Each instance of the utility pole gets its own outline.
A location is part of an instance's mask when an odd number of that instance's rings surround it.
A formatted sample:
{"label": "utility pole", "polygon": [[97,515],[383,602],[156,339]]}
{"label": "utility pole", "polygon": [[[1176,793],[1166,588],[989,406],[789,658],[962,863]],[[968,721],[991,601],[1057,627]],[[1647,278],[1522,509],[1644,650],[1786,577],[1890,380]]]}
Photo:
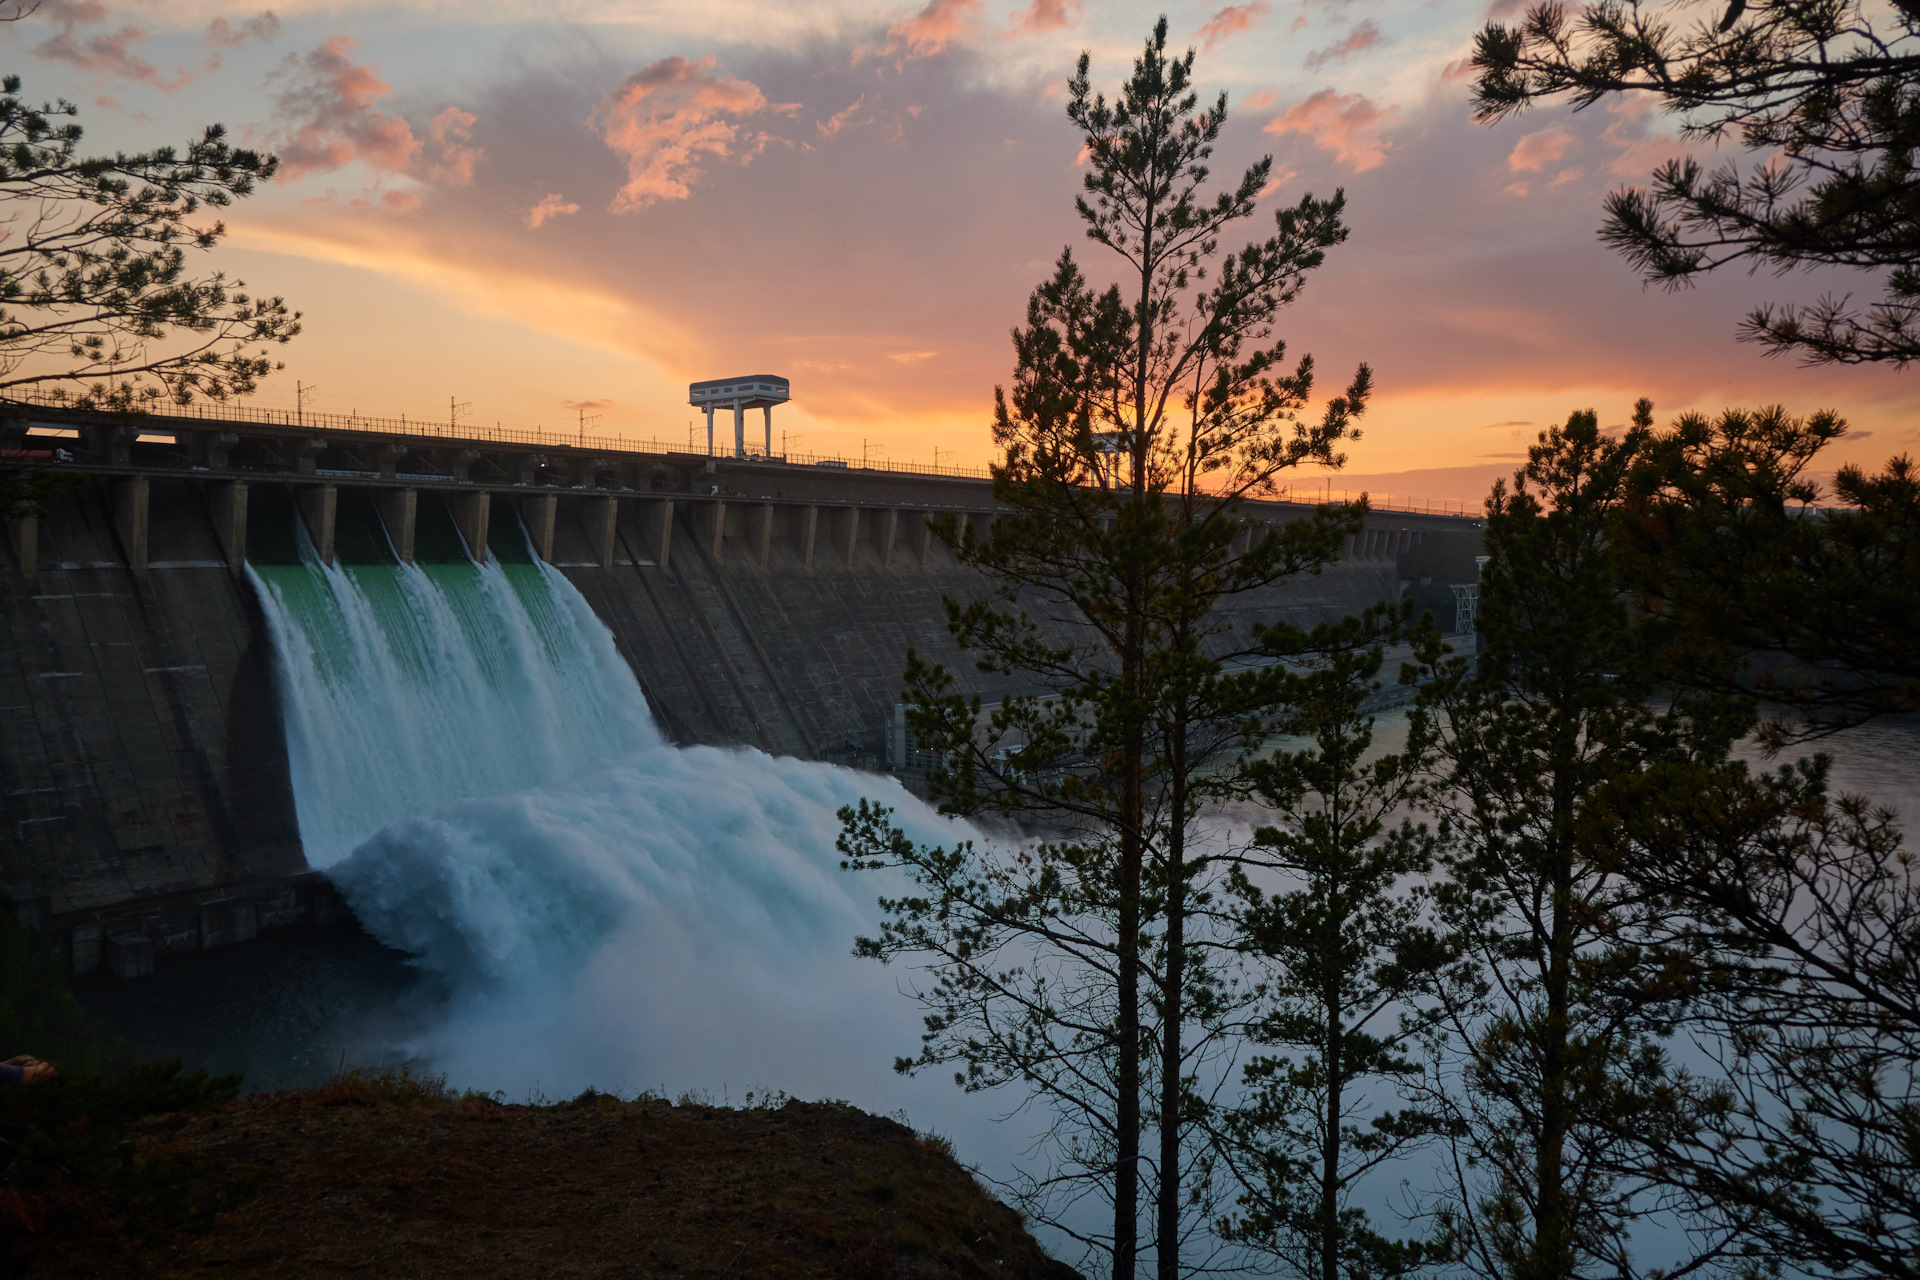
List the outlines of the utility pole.
{"label": "utility pole", "polygon": [[470,411],[472,407],[472,402],[458,402],[456,397],[450,396],[449,400],[450,410],[450,430],[457,431],[461,415]]}
{"label": "utility pole", "polygon": [[585,413],[584,408],[576,410],[579,416],[579,429],[578,434],[579,446],[584,448],[586,429],[589,424],[598,425],[601,420],[601,415],[596,414],[589,418]]}
{"label": "utility pole", "polygon": [[304,400],[317,392],[317,387],[296,381],[296,420],[299,425],[304,425]]}

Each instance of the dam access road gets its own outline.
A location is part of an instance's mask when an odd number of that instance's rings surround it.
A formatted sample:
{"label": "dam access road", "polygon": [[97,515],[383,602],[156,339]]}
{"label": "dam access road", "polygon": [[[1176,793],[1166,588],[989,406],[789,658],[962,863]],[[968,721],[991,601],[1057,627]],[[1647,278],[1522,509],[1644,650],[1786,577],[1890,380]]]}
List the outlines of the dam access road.
{"label": "dam access road", "polygon": [[[892,718],[908,647],[951,668],[960,689],[991,701],[1011,690],[977,670],[949,639],[942,598],[974,598],[985,586],[932,536],[931,521],[947,513],[985,528],[999,513],[989,481],[967,476],[718,457],[561,435],[506,431],[462,434],[453,426],[231,409],[228,417],[134,416],[14,404],[0,407],[0,447],[8,461],[77,477],[43,517],[12,521],[0,543],[0,889],[80,974],[104,967],[127,978],[151,971],[154,955],[218,947],[339,908],[302,851],[274,651],[249,566],[543,562],[565,576],[608,629],[670,742],[738,746],[873,769],[910,765]],[[1383,599],[1411,599],[1449,628],[1456,615],[1451,585],[1473,581],[1480,522],[1456,516],[1376,510],[1333,567],[1236,600],[1227,619],[1237,628],[1284,619],[1311,626]],[[1309,514],[1306,504],[1249,503],[1248,533]]]}

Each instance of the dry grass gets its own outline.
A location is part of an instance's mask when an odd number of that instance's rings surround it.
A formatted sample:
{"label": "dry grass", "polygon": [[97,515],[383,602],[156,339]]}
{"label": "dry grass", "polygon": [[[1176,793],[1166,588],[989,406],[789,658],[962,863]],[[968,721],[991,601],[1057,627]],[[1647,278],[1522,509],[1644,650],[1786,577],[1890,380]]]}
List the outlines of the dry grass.
{"label": "dry grass", "polygon": [[35,1240],[23,1263],[30,1274],[57,1277],[271,1276],[283,1280],[355,1275],[530,1277],[658,1276],[878,1280],[943,1277],[1067,1280],[1076,1273],[1044,1256],[1013,1211],[991,1198],[952,1158],[949,1144],[846,1106],[789,1102],[778,1109],[737,1110],[595,1094],[547,1106],[506,1105],[408,1077],[349,1074],[319,1089],[243,1098],[218,1114],[153,1120],[140,1140],[209,1157],[249,1197],[202,1232],[153,1247],[104,1233]]}

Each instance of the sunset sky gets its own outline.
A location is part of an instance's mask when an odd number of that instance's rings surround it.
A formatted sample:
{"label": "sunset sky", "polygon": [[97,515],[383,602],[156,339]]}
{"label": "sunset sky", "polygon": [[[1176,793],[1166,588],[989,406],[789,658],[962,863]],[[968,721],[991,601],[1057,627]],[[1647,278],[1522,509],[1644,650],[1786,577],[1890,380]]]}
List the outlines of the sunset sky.
{"label": "sunset sky", "polygon": [[[756,371],[790,376],[795,401],[774,416],[792,451],[986,463],[992,387],[1010,375],[1009,329],[1064,244],[1098,277],[1112,269],[1075,220],[1078,140],[1062,109],[1074,58],[1089,49],[1097,84],[1118,84],[1162,6],[1001,0],[595,3],[590,0],[280,4],[270,12],[183,0],[46,0],[32,17],[0,29],[28,97],[76,101],[92,149],[181,144],[209,122],[282,156],[280,177],[232,213],[217,264],[305,312],[305,329],[257,401],[291,406],[297,378],[325,411],[444,417],[450,399],[473,403],[473,421],[571,426],[583,405],[607,434],[686,441],[688,381]],[[1314,353],[1329,393],[1370,361],[1380,394],[1335,486],[1417,497],[1477,498],[1547,422],[1589,405],[1616,423],[1644,393],[1661,414],[1762,402],[1841,410],[1857,430],[1833,458],[1875,464],[1920,442],[1920,373],[1802,368],[1735,341],[1736,322],[1754,302],[1879,289],[1869,277],[1728,274],[1686,294],[1649,290],[1594,238],[1603,196],[1675,153],[1670,122],[1634,103],[1477,126],[1470,119],[1464,62],[1486,0],[1258,0],[1167,8],[1176,41],[1198,48],[1197,80],[1233,102],[1214,168],[1225,175],[1268,153],[1283,180],[1237,240],[1264,234],[1274,205],[1346,188],[1352,231],[1283,322],[1291,351]]]}

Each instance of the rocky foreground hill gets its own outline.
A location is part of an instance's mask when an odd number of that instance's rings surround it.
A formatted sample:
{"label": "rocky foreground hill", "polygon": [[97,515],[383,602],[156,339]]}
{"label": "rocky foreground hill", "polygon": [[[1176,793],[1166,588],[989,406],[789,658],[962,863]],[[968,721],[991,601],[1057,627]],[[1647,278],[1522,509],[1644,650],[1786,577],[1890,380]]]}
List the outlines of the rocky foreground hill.
{"label": "rocky foreground hill", "polygon": [[156,1235],[133,1222],[52,1215],[42,1229],[12,1234],[13,1263],[35,1277],[271,1276],[278,1280],[375,1274],[438,1277],[763,1277],[862,1280],[1073,1280],[1077,1273],[1044,1255],[1015,1212],[994,1199],[953,1158],[947,1143],[847,1106],[790,1102],[774,1108],[731,1109],[593,1094],[545,1106],[507,1105],[406,1080],[349,1076],[320,1089],[240,1098],[209,1114],[151,1117],[138,1128],[137,1143],[199,1170],[226,1204],[208,1223]]}

